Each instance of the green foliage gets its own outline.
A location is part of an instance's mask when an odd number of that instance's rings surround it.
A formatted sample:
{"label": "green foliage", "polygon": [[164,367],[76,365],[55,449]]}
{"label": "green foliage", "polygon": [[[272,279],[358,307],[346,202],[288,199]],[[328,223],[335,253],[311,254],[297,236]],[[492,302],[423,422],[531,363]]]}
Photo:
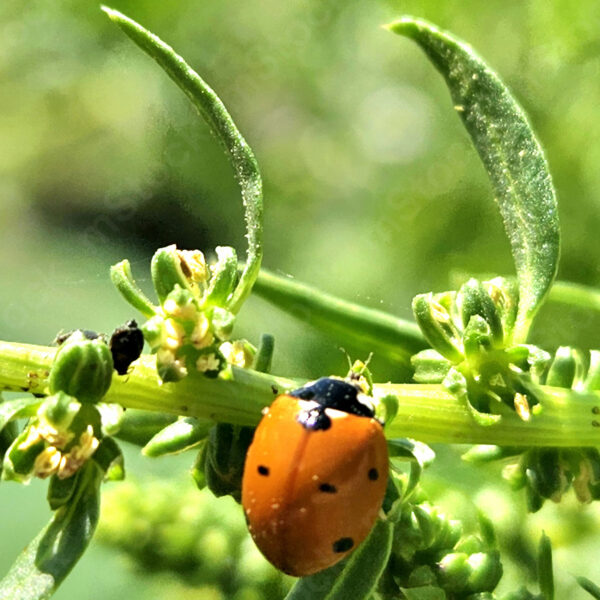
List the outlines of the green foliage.
{"label": "green foliage", "polygon": [[228,300],[228,308],[236,314],[250,292],[259,270],[262,257],[262,182],[254,154],[238,130],[221,100],[203,80],[171,47],[131,19],[111,8],[103,7],[107,15],[143,50],[157,62],[190,99],[226,151],[241,189],[246,221],[248,245],[247,262],[237,287]]}
{"label": "green foliage", "polygon": [[99,487],[103,472],[91,461],[85,466],[77,480],[76,489],[71,491],[69,499],[60,506],[49,523],[21,554],[6,577],[0,583],[0,599],[5,600],[28,600],[49,598],[71,570],[85,550],[93,535],[98,521],[99,511]]}
{"label": "green foliage", "polygon": [[514,329],[509,339],[519,343],[525,342],[532,320],[551,286],[557,272],[559,251],[559,229],[556,196],[543,152],[522,109],[499,78],[471,48],[460,40],[423,20],[406,17],[388,26],[391,31],[409,37],[422,47],[431,61],[444,77],[451,93],[455,108],[472,138],[494,187],[497,200],[511,246],[519,283],[519,307]]}
{"label": "green foliage", "polygon": [[[569,486],[586,503],[600,496],[600,454],[587,442],[597,426],[600,354],[561,346],[554,355],[527,342],[533,321],[554,282],[560,248],[555,194],[542,150],[523,112],[500,79],[468,45],[423,20],[407,17],[387,27],[417,42],[446,80],[456,107],[491,179],[512,251],[518,285],[506,277],[483,281],[471,277],[457,291],[419,294],[412,303],[417,326],[383,312],[341,300],[300,283],[259,271],[262,254],[262,182],[255,158],[218,96],[169,45],[123,14],[105,7],[106,14],[171,77],[190,99],[226,151],[242,193],[248,247],[246,263],[238,274],[237,255],[231,246],[215,246],[216,259],[206,262],[201,251],[184,251],[171,244],[156,251],[151,262],[151,280],[159,303],[154,305],[133,278],[127,259],[111,268],[111,278],[121,295],[148,319],[141,330],[156,359],[156,368],[143,356],[123,378],[113,378],[112,355],[102,336],[92,340],[85,332],[75,332],[57,351],[0,343],[3,389],[36,392],[36,398],[0,401],[0,447],[3,479],[27,482],[34,476],[49,479],[47,500],[54,514],[50,523],[28,547],[0,585],[0,598],[30,600],[49,597],[86,549],[98,519],[100,481],[124,479],[123,454],[113,435],[142,446],[144,455],[155,457],[199,449],[191,474],[198,487],[239,500],[245,455],[261,408],[277,394],[294,386],[294,380],[268,376],[273,355],[273,337],[265,334],[258,349],[244,338],[229,342],[239,309],[254,286],[258,294],[334,338],[366,354],[373,352],[393,365],[396,378],[406,381],[414,371],[415,385],[378,385],[360,360],[347,377],[360,380],[374,397],[377,416],[385,421],[387,434],[423,423],[424,438],[448,442],[469,439],[469,430],[489,432],[490,445],[469,450],[469,461],[517,460],[503,472],[515,488],[526,488],[529,510],[538,510],[547,498],[558,501]],[[465,534],[464,525],[427,500],[419,479],[435,455],[424,443],[409,439],[389,439],[391,470],[382,515],[365,542],[341,564],[297,582],[287,598],[352,598],[356,600],[496,600],[495,588],[503,574],[499,543],[490,518],[479,515],[479,532]],[[284,594],[290,582],[259,558],[243,527],[194,494],[158,485],[142,489],[134,484],[120,489],[107,517],[102,539],[132,555],[143,569],[172,571],[195,586],[210,585],[219,596],[242,599]],[[550,540],[543,535],[536,560],[540,597],[522,587],[503,599],[553,600],[554,578]],[[559,288],[558,300],[597,308],[597,292],[566,286]],[[99,400],[146,411],[122,413]],[[378,262],[370,259],[362,273],[368,279]],[[579,584],[593,595],[596,586],[580,577]],[[510,446],[492,445],[498,439],[510,441]],[[415,414],[405,414],[409,401]]]}

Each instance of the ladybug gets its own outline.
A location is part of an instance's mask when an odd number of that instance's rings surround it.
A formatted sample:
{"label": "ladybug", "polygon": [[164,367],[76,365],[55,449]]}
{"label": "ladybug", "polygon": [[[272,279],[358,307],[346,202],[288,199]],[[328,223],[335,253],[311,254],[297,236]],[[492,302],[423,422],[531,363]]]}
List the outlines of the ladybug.
{"label": "ladybug", "polygon": [[250,533],[257,546],[269,561],[283,572],[295,576],[305,576],[322,570],[336,563],[358,546],[370,531],[379,513],[387,485],[388,463],[387,446],[381,423],[376,419],[368,397],[362,394],[358,385],[343,379],[322,378],[294,391],[280,395],[264,413],[247,453],[242,484],[242,503]]}

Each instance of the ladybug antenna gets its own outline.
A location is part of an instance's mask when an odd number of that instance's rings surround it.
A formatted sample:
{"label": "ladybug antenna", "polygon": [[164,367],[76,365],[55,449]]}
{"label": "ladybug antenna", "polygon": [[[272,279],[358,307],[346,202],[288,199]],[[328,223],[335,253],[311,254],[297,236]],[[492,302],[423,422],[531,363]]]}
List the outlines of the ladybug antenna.
{"label": "ladybug antenna", "polygon": [[349,372],[350,374],[352,372],[353,366],[352,360],[349,353],[347,352],[345,348],[341,347],[339,347],[339,349],[345,356],[348,362],[348,366]]}

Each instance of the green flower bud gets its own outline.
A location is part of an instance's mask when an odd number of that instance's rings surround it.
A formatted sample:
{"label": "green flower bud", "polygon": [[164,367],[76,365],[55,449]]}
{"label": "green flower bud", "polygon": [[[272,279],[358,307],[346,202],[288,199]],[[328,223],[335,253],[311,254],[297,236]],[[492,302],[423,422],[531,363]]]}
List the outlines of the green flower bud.
{"label": "green flower bud", "polygon": [[443,356],[455,364],[463,360],[461,336],[452,319],[449,309],[445,305],[445,298],[434,297],[432,293],[416,295],[413,300],[412,307],[415,318],[427,341]]}
{"label": "green flower bud", "polygon": [[581,352],[573,348],[567,347],[559,347],[556,352],[546,376],[546,385],[567,388],[580,388],[583,384],[585,376],[585,365],[583,356]]}
{"label": "green flower bud", "polygon": [[256,353],[256,348],[251,343],[243,339],[232,342],[224,342],[219,348],[220,352],[222,353],[228,363],[243,368],[249,368],[254,364]]}
{"label": "green flower bud", "polygon": [[173,351],[165,350],[162,349],[157,352],[157,374],[163,382],[177,382],[187,376],[188,371],[186,365],[185,357],[177,357]]}
{"label": "green flower bud", "polygon": [[448,591],[454,593],[464,592],[467,584],[468,579],[471,574],[471,569],[468,563],[469,556],[467,553],[450,553],[445,555],[439,563],[439,572],[438,577],[440,584]]}
{"label": "green flower bud", "polygon": [[422,351],[411,357],[411,363],[415,371],[413,377],[414,381],[418,383],[441,383],[448,373],[452,363],[435,350],[431,349],[427,349]]}
{"label": "green flower bud", "polygon": [[145,322],[141,327],[144,337],[151,349],[152,350],[156,350],[162,343],[166,336],[165,325],[165,319],[161,316],[158,315]]}
{"label": "green flower bud", "polygon": [[[81,403],[75,398],[61,391],[55,394],[46,398],[39,408],[37,414],[39,421],[38,427],[42,432],[43,437],[51,444],[57,446],[62,446],[69,441],[72,435],[68,430],[81,407]],[[62,435],[68,438],[62,441],[58,438]]]}
{"label": "green flower bud", "polygon": [[113,360],[110,350],[105,342],[100,339],[88,340],[81,331],[76,331],[60,346],[56,354],[49,376],[49,387],[52,394],[62,391],[83,403],[96,403],[105,395],[111,385],[113,370]]}
{"label": "green flower bud", "polygon": [[[6,452],[3,460],[2,479],[7,480],[13,480],[23,482],[27,482],[34,473],[37,458],[44,452],[45,446],[45,442],[37,430],[34,426],[28,426],[17,436]],[[60,453],[57,458],[60,459]]]}
{"label": "green flower bud", "polygon": [[221,340],[225,340],[229,338],[232,332],[235,321],[235,315],[227,310],[219,307],[213,307],[210,313],[210,319],[215,335]]}
{"label": "green flower bud", "polygon": [[208,347],[210,348],[205,348],[196,354],[195,366],[198,371],[209,377],[213,378],[218,376],[220,372],[224,369],[227,363],[225,358],[219,349],[214,347]]}
{"label": "green flower bud", "polygon": [[466,583],[466,590],[472,592],[489,592],[494,590],[502,576],[503,571],[500,559],[500,554],[496,551],[485,553],[481,552],[469,555],[467,563],[471,571]]}
{"label": "green flower bud", "polygon": [[443,557],[439,564],[439,582],[446,591],[454,593],[472,593],[493,591],[502,576],[502,569],[498,551],[485,553],[481,552],[470,554],[462,552],[453,552]]}
{"label": "green flower bud", "polygon": [[233,248],[221,246],[215,249],[217,256],[217,262],[210,267],[210,283],[204,299],[205,306],[215,306],[225,308],[227,301],[230,297],[235,289],[238,278],[238,267],[237,254]]}
{"label": "green flower bud", "polygon": [[429,565],[420,565],[411,572],[408,578],[407,587],[413,588],[437,584],[437,579],[433,570]]}
{"label": "green flower bud", "polygon": [[179,251],[174,244],[156,251],[151,262],[151,274],[154,287],[161,305],[163,305],[176,286],[188,291],[196,298],[200,297],[207,279],[207,269],[203,254],[199,251]]}
{"label": "green flower bud", "polygon": [[460,306],[462,319],[464,330],[468,327],[472,317],[478,316],[486,322],[493,341],[494,346],[499,347],[503,346],[503,331],[500,313],[484,286],[480,281],[472,278],[468,281],[460,288],[457,299],[458,305]]}
{"label": "green flower bud", "polygon": [[510,345],[511,341],[517,314],[519,298],[518,286],[516,281],[500,277],[498,277],[483,283],[483,287],[494,304],[495,310],[500,317],[503,333],[504,345]]}
{"label": "green flower bud", "polygon": [[253,437],[254,432],[253,428],[236,426],[222,423],[213,427],[209,434],[204,473],[206,478],[206,483],[215,496],[231,495],[239,503],[241,496],[241,483],[246,453]]}
{"label": "green flower bud", "polygon": [[464,351],[468,360],[474,362],[474,368],[479,369],[478,359],[482,351],[487,351],[491,350],[493,342],[492,332],[489,325],[484,318],[478,315],[472,315],[464,331],[463,336]]}

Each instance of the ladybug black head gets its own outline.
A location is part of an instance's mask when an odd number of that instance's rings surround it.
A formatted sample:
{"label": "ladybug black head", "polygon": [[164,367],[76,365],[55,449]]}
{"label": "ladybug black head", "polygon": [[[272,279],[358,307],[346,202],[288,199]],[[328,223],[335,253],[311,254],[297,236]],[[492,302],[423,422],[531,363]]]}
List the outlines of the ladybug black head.
{"label": "ladybug black head", "polygon": [[360,401],[358,397],[359,389],[354,385],[345,380],[325,377],[317,380],[289,393],[289,395],[300,399],[313,401],[317,403],[323,408],[330,408],[360,416],[373,417],[374,413],[373,409]]}

